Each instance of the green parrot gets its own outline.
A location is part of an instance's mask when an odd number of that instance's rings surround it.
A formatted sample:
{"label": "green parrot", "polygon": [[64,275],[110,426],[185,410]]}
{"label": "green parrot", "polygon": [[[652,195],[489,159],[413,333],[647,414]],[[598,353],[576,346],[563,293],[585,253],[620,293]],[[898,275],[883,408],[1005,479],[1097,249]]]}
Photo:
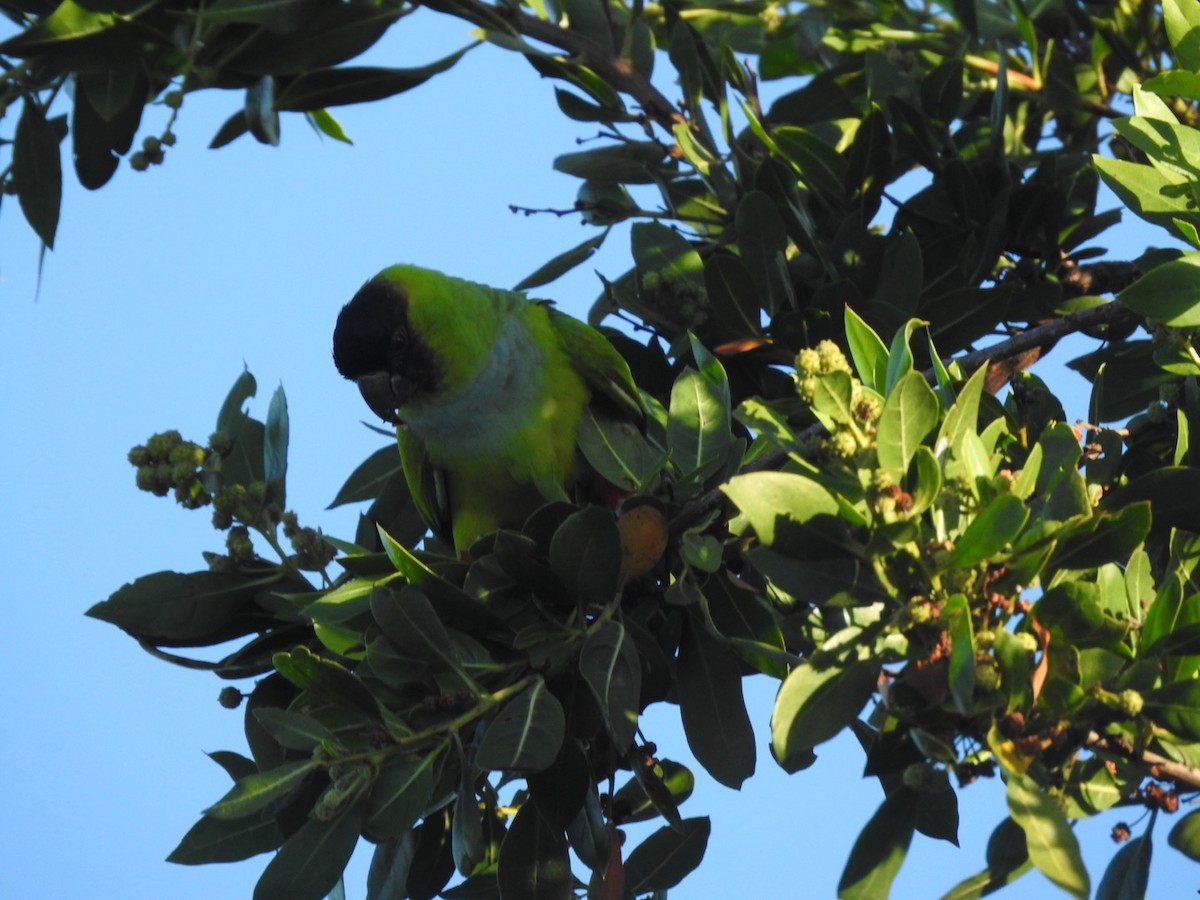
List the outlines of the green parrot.
{"label": "green parrot", "polygon": [[340,311],[333,337],[333,357],[340,374],[356,382],[368,406],[381,418],[396,425],[402,468],[418,511],[435,535],[450,541],[461,555],[478,537],[504,527],[519,526],[530,513],[545,502],[603,488],[605,481],[589,466],[576,441],[585,409],[603,404],[610,418],[641,424],[646,413],[626,362],[597,330],[521,293],[492,288],[410,265],[394,265],[370,279]]}

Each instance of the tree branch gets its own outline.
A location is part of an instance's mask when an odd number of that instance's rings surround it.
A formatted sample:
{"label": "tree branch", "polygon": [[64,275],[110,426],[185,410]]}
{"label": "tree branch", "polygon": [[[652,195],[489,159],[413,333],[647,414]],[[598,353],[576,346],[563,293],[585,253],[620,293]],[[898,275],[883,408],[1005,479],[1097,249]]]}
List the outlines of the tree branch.
{"label": "tree branch", "polygon": [[586,35],[511,9],[505,8],[499,10],[520,34],[566,51],[584,65],[596,72],[603,80],[616,89],[634,98],[648,117],[670,133],[675,125],[686,122],[684,117],[667,98],[634,68],[628,60],[614,57],[610,50]]}
{"label": "tree branch", "polygon": [[994,345],[968,353],[954,360],[969,374],[985,363],[994,363],[1015,357],[1030,350],[1042,348],[1069,334],[1090,328],[1126,322],[1136,316],[1130,309],[1114,301],[1105,304],[1077,311],[1030,328]]}
{"label": "tree branch", "polygon": [[1186,788],[1200,790],[1200,769],[1174,761],[1148,750],[1144,750],[1139,753],[1130,748],[1126,748],[1095,732],[1090,732],[1085,743],[1087,747],[1117,754],[1135,763],[1141,763],[1147,766],[1152,777],[1162,780],[1170,779]]}

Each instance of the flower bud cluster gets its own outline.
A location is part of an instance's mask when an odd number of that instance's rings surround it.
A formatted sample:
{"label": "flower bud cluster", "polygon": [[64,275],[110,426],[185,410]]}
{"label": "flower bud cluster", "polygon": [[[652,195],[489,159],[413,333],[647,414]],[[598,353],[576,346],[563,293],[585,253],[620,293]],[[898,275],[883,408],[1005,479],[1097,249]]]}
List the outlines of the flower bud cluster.
{"label": "flower bud cluster", "polygon": [[204,483],[204,478],[210,463],[210,451],[191,441],[184,441],[178,431],[172,430],[151,436],[145,445],[137,445],[129,451],[128,461],[137,468],[136,483],[138,488],[158,496],[173,494],[177,502],[189,509],[199,508],[211,502],[212,498]]}
{"label": "flower bud cluster", "polygon": [[[842,350],[833,341],[823,340],[816,347],[801,349],[796,358],[796,387],[798,396],[817,413],[831,430],[830,434],[811,443],[808,449],[817,454],[850,461],[873,445],[875,423],[882,411],[882,401],[878,395],[866,389],[856,377]],[[838,383],[823,393],[820,389],[822,379],[836,379]],[[846,379],[850,386],[848,413],[845,404]],[[823,397],[840,396],[835,405],[823,401]]]}

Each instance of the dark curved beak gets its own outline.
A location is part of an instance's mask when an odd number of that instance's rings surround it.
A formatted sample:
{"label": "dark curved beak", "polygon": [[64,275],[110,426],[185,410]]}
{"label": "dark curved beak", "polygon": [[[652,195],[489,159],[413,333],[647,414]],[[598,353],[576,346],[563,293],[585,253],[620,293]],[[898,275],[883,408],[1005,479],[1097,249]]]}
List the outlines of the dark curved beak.
{"label": "dark curved beak", "polygon": [[379,371],[355,379],[363,398],[372,411],[382,419],[397,426],[402,423],[396,411],[407,401],[411,388],[409,382],[401,376],[392,374],[385,371]]}

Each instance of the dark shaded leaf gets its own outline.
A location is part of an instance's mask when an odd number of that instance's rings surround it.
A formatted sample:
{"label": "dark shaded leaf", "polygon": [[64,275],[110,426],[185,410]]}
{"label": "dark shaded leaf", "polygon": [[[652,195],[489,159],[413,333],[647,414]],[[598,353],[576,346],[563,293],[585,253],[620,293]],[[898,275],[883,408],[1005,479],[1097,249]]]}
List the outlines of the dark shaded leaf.
{"label": "dark shaded leaf", "polygon": [[394,444],[376,450],[354,470],[326,509],[332,509],[343,504],[374,499],[380,495],[390,479],[402,471],[398,452]]}
{"label": "dark shaded leaf", "polygon": [[1097,888],[1095,900],[1144,900],[1147,891],[1152,850],[1149,827],[1143,834],[1130,840],[1118,850],[1107,867]]}
{"label": "dark shaded leaf", "polygon": [[629,853],[624,865],[626,887],[636,894],[667,890],[679,884],[685,876],[695,869],[703,859],[711,829],[709,817],[682,819],[678,826],[665,826],[657,830]]}
{"label": "dark shaded leaf", "polygon": [[1168,729],[1188,742],[1200,742],[1200,680],[1190,679],[1176,682],[1143,694],[1144,706],[1143,713],[1157,724]]}
{"label": "dark shaded leaf", "polygon": [[278,110],[297,111],[311,111],[336,106],[377,101],[417,87],[435,75],[450,69],[470,50],[478,45],[472,44],[428,65],[415,68],[353,67],[322,69],[305,73],[292,80],[281,90],[275,105]]}
{"label": "dark shaded leaf", "polygon": [[641,670],[638,653],[626,629],[619,622],[609,621],[590,634],[584,644],[579,663],[580,671],[599,703],[616,748],[622,753],[632,742],[637,725],[641,680]]}
{"label": "dark shaded leaf", "polygon": [[284,836],[280,830],[274,816],[244,818],[225,820],[205,816],[195,823],[167,858],[168,862],[189,865],[239,861],[277,848],[283,843]]}
{"label": "dark shaded leaf", "polygon": [[88,608],[86,615],[114,624],[138,638],[156,642],[182,642],[197,641],[216,634],[241,610],[249,605],[263,588],[277,581],[276,576],[252,577],[242,574],[207,571],[183,573],[165,571],[143,576],[119,589],[111,597]]}
{"label": "dark shaded leaf", "polygon": [[332,820],[310,819],[294,834],[290,836],[267,866],[255,887],[254,900],[273,900],[284,897],[294,900],[322,900],[337,884],[358,840],[362,819],[362,803],[353,805]]}
{"label": "dark shaded leaf", "polygon": [[570,900],[573,896],[573,886],[567,840],[562,830],[551,826],[541,814],[535,803],[525,803],[514,817],[500,849],[498,875],[501,897],[525,900]]}
{"label": "dark shaded leaf", "polygon": [[915,797],[911,789],[902,787],[892,792],[884,801],[865,826],[856,840],[838,885],[838,900],[872,900],[888,896],[891,884],[907,852],[914,831]]}
{"label": "dark shaded leaf", "polygon": [[558,255],[526,277],[513,287],[513,291],[524,291],[542,286],[553,281],[590,258],[601,245],[608,235],[607,227],[601,233]]}
{"label": "dark shaded leaf", "polygon": [[678,654],[676,687],[682,720],[688,744],[696,758],[719,783],[737,790],[755,770],[755,739],[741,690],[740,663],[727,646],[713,639],[693,616],[685,630]]}
{"label": "dark shaded leaf", "polygon": [[19,204],[27,221],[47,248],[53,248],[59,218],[62,195],[62,170],[59,144],[62,136],[56,127],[46,119],[40,107],[27,99],[23,104],[22,112],[16,128],[12,153],[12,178],[16,188]]}
{"label": "dark shaded leaf", "polygon": [[616,595],[622,555],[620,539],[614,515],[602,506],[591,505],[569,516],[555,532],[550,545],[549,561],[554,572],[573,594],[589,604],[604,605],[611,602]]}
{"label": "dark shaded leaf", "polygon": [[548,768],[555,760],[562,745],[565,732],[565,718],[561,704],[548,689],[543,681],[538,681],[534,686],[506,704],[487,727],[476,754],[476,764],[483,769],[536,772]]}

